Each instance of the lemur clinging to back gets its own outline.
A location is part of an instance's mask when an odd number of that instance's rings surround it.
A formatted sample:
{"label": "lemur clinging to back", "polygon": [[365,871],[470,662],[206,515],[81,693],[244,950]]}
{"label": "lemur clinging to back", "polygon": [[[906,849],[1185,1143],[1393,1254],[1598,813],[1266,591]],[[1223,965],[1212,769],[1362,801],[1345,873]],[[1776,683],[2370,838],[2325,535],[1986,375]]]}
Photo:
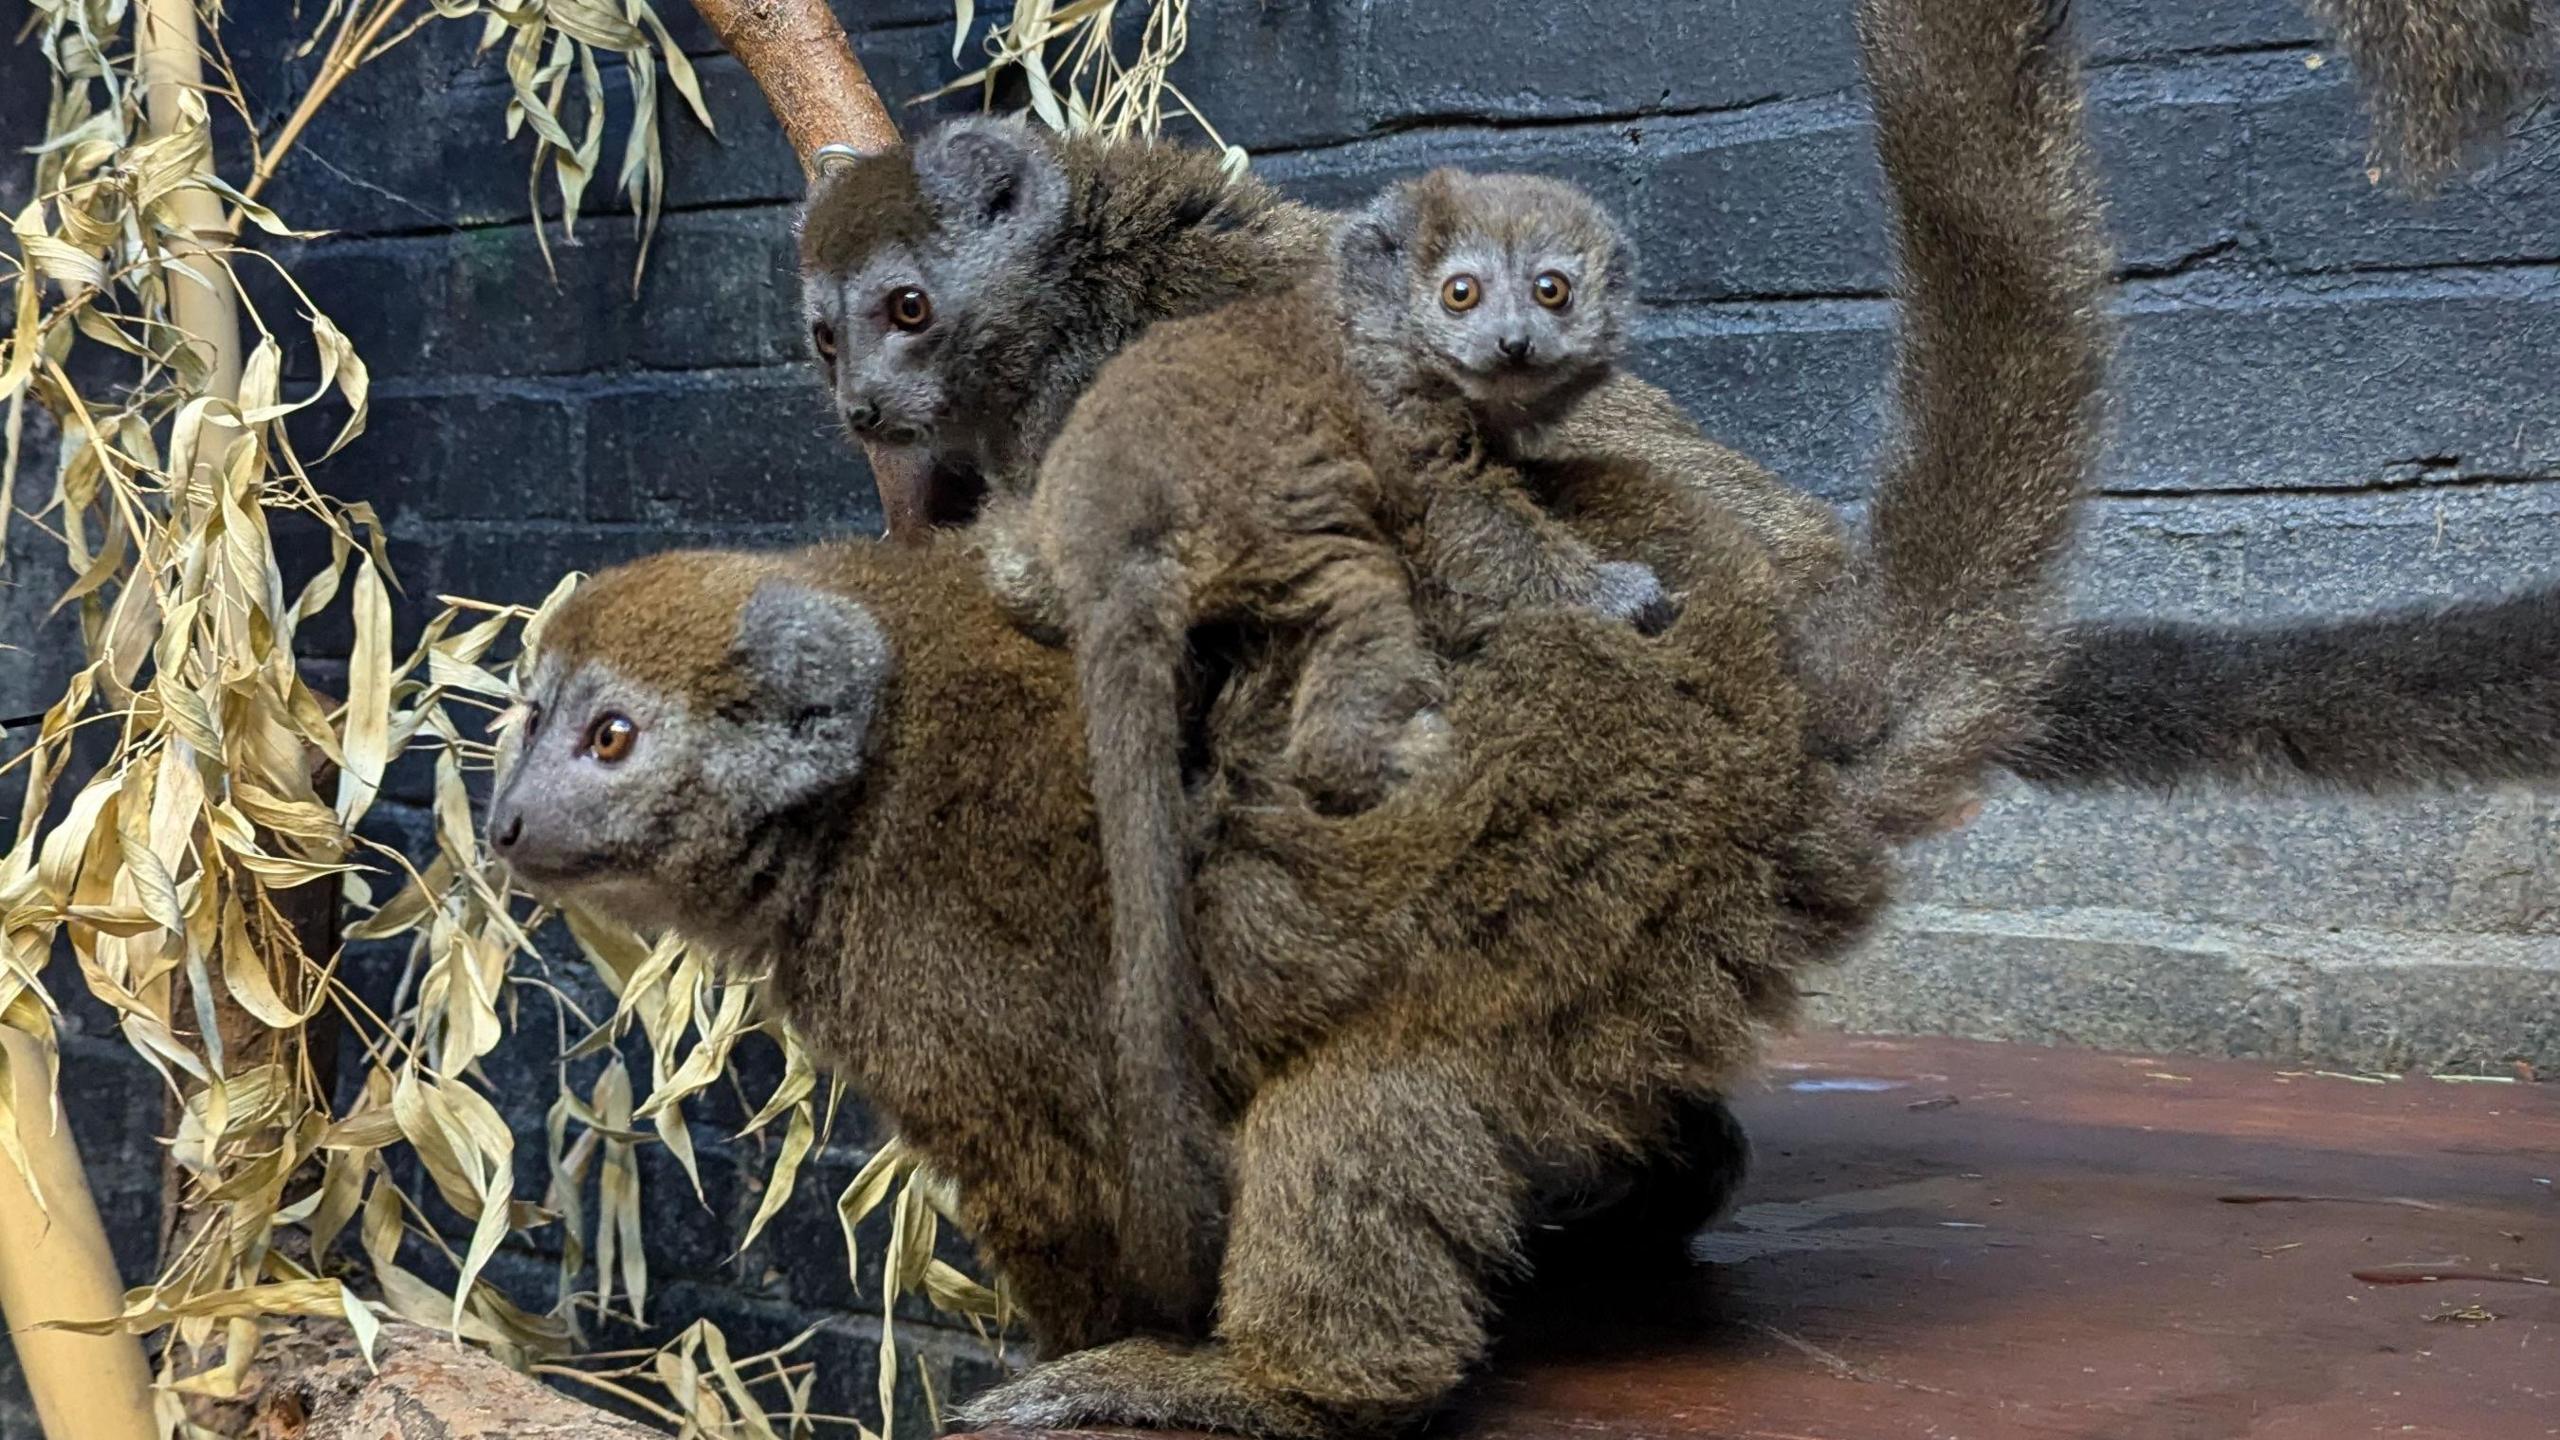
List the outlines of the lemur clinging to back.
{"label": "lemur clinging to back", "polygon": [[1577,188],[1535,177],[1436,173],[1394,188],[1342,225],[1332,261],[1288,291],[1157,324],[1105,365],[1048,450],[1028,506],[997,509],[987,524],[1020,526],[1009,546],[1037,555],[1035,612],[1055,615],[1073,643],[1112,904],[1121,1080],[1112,1099],[1133,1158],[1123,1231],[1148,1294],[1176,1321],[1211,1292],[1222,1177],[1210,1074],[1196,1058],[1209,1006],[1189,940],[1183,684],[1196,631],[1211,624],[1250,645],[1279,632],[1305,637],[1287,708],[1287,778],[1322,810],[1364,809],[1448,750],[1438,657],[1522,606],[1569,604],[1632,620],[1667,606],[1642,565],[1604,560],[1541,509],[1487,446],[1537,424],[1609,374],[1631,301],[1626,248],[1613,221]]}

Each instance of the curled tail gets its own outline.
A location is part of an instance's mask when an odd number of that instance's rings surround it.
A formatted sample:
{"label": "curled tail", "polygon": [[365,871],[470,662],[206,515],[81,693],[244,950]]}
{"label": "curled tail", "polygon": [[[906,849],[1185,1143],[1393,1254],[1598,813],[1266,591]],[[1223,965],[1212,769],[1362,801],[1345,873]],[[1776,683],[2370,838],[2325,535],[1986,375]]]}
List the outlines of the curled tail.
{"label": "curled tail", "polygon": [[1826,703],[1815,722],[1841,768],[1851,805],[1890,839],[1920,833],[1960,799],[1995,752],[2015,735],[2048,662],[2054,569],[2099,444],[2099,391],[2111,338],[2099,305],[2112,265],[2081,126],[2082,95],[2074,58],[2057,33],[2067,7],[2058,0],[1863,0],[1858,17],[1862,60],[1873,93],[1879,148],[1894,203],[1903,307],[1896,380],[1899,420],[1875,498],[1865,566],[1817,611],[1806,648]]}
{"label": "curled tail", "polygon": [[2493,148],[2508,117],[2549,86],[2560,45],[2560,15],[2552,0],[2307,0],[2307,7],[2353,63],[2373,120],[2375,159],[2415,189],[2427,189]]}
{"label": "curled tail", "polygon": [[1111,887],[1113,972],[1109,1011],[1117,1049],[1112,1114],[1127,1168],[1119,1218],[1123,1271],[1135,1289],[1139,1324],[1189,1330],[1203,1322],[1214,1293],[1224,1195],[1220,1143],[1199,1027],[1209,1013],[1205,979],[1189,944],[1188,849],[1181,778],[1180,681],[1188,640],[1174,567],[1169,562],[1133,561],[1119,569],[1074,640],[1100,837]]}
{"label": "curled tail", "polygon": [[2312,623],[2254,626],[2087,623],[2070,628],[2065,659],[2039,698],[2030,731],[2004,759],[2023,778],[2047,786],[2163,786],[2199,777],[2265,785],[2290,781],[2371,791],[2560,776],[2560,586],[2497,600]]}

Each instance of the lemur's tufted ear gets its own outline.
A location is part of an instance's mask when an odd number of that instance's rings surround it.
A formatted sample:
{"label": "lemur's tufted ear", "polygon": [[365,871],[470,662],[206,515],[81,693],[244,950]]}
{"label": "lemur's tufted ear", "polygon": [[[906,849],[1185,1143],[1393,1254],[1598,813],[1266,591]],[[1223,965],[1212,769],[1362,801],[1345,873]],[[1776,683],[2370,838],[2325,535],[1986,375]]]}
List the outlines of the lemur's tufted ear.
{"label": "lemur's tufted ear", "polygon": [[945,224],[1018,228],[1045,232],[1062,218],[1068,198],[1068,182],[1054,150],[1030,130],[1028,121],[1018,118],[971,117],[946,123],[919,139],[911,151],[918,184],[928,203]]}
{"label": "lemur's tufted ear", "polygon": [[718,782],[757,796],[764,809],[781,809],[851,783],[863,769],[870,732],[896,665],[889,637],[871,611],[855,599],[794,580],[774,579],[761,583],[741,611],[731,657],[755,687],[747,705],[734,717],[742,730],[720,759]]}

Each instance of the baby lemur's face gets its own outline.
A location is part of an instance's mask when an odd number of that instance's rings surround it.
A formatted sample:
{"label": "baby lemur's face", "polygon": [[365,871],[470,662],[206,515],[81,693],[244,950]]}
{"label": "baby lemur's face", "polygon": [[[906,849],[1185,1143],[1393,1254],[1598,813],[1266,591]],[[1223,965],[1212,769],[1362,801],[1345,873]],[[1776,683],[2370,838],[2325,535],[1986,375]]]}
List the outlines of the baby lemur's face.
{"label": "baby lemur's face", "polygon": [[1024,334],[1055,234],[1064,220],[1068,183],[1053,153],[1024,135],[1020,121],[972,121],[943,126],[911,147],[847,163],[824,174],[801,220],[800,249],[809,340],[843,422],[858,441],[948,451],[968,443],[948,429],[975,402],[956,390],[977,370],[983,348]]}
{"label": "baby lemur's face", "polygon": [[530,684],[501,743],[498,781],[488,814],[488,840],[527,889],[548,900],[572,902],[640,929],[718,939],[761,866],[770,866],[813,806],[840,805],[861,775],[870,729],[895,666],[884,631],[860,603],[808,586],[772,557],[672,553],[609,572],[584,586],[553,619]]}
{"label": "baby lemur's face", "polygon": [[1586,192],[1562,182],[1524,175],[1476,175],[1444,169],[1392,188],[1345,223],[1339,242],[1348,319],[1358,337],[1391,340],[1421,380],[1445,384],[1494,417],[1524,422],[1597,378],[1618,358],[1632,302],[1631,255],[1613,220]]}

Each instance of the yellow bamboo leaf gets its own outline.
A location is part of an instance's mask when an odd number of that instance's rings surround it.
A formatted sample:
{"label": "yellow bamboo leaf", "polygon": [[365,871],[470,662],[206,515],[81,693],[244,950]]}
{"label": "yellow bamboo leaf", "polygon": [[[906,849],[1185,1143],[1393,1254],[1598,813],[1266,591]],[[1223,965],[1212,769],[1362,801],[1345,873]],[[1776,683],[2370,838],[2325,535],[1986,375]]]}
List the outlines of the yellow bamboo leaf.
{"label": "yellow bamboo leaf", "polygon": [[[609,1308],[617,1273],[635,1316],[642,1312],[647,1294],[646,1256],[642,1248],[641,1183],[634,1146],[626,1142],[608,1141],[603,1148],[596,1244],[599,1311]],[[594,1110],[610,1129],[627,1131],[632,1125],[630,1080],[627,1070],[618,1059],[608,1064],[593,1091]]]}
{"label": "yellow bamboo leaf", "polygon": [[[324,1161],[323,1181],[316,1194],[317,1203],[307,1222],[311,1255],[315,1264],[323,1264],[359,1207],[366,1177],[372,1170],[377,1147],[332,1149]],[[385,1144],[398,1140],[395,1124]]]}
{"label": "yellow bamboo leaf", "polygon": [[351,825],[369,809],[378,790],[388,759],[388,732],[391,703],[391,615],[389,598],[373,561],[369,557],[359,563],[354,586],[353,613],[355,640],[349,663],[345,730],[343,739],[344,767],[340,773],[336,811],[342,822]]}
{"label": "yellow bamboo leaf", "polygon": [[739,1132],[741,1137],[756,1133],[781,1115],[801,1108],[815,1089],[815,1071],[807,1049],[786,1036],[784,1046],[785,1074],[766,1104]]}
{"label": "yellow bamboo leaf", "polygon": [[298,1010],[285,1002],[276,990],[268,969],[269,961],[250,940],[245,912],[236,897],[225,897],[221,949],[225,990],[251,1015],[275,1029],[290,1030],[309,1020],[326,1001],[326,993],[315,986],[309,1010]]}
{"label": "yellow bamboo leaf", "polygon": [[930,1302],[945,1312],[993,1319],[1002,1315],[1003,1307],[995,1291],[940,1259],[930,1259],[925,1267],[921,1283]]}
{"label": "yellow bamboo leaf", "polygon": [[716,125],[701,90],[699,79],[683,49],[673,38],[652,7],[643,0],[635,0],[635,6],[655,36],[657,56],[666,64],[671,83],[685,100],[694,118],[706,131],[716,134]]}
{"label": "yellow bamboo leaf", "polygon": [[122,938],[161,932],[166,928],[161,921],[137,905],[75,905],[66,908],[61,912],[65,917],[105,934]]}
{"label": "yellow bamboo leaf", "polygon": [[369,416],[370,371],[351,342],[326,315],[314,312],[311,317],[311,332],[322,357],[322,389],[334,385],[349,408],[349,417],[323,453],[322,459],[334,454],[363,433]]}
{"label": "yellow bamboo leaf", "polygon": [[289,413],[297,406],[278,403],[280,394],[282,349],[272,335],[261,335],[244,363],[235,404],[238,424],[255,427]]}
{"label": "yellow bamboo leaf", "polygon": [[763,1196],[739,1245],[741,1251],[752,1245],[767,1223],[788,1199],[796,1184],[798,1173],[815,1140],[813,1107],[803,1104],[793,1107],[790,1123]]}
{"label": "yellow bamboo leaf", "polygon": [[451,862],[440,856],[373,915],[347,928],[345,937],[351,941],[389,938],[410,930],[426,919],[452,882]]}
{"label": "yellow bamboo leaf", "polygon": [[482,1155],[460,1111],[461,1097],[472,1094],[466,1087],[431,1081],[413,1069],[402,1075],[393,1088],[392,1107],[403,1136],[410,1142],[445,1202],[460,1214],[477,1219],[490,1204],[489,1157]]}
{"label": "yellow bamboo leaf", "polygon": [[705,1199],[689,1125],[680,1107],[668,1106],[659,1110],[652,1118],[654,1127],[670,1154],[685,1172],[699,1202]]}
{"label": "yellow bamboo leaf", "polygon": [[435,768],[435,791],[434,804],[437,842],[443,855],[454,862],[458,871],[467,871],[479,850],[469,797],[461,777],[459,757],[449,746],[437,754]]}
{"label": "yellow bamboo leaf", "polygon": [[250,780],[240,779],[233,784],[230,803],[219,810],[235,806],[245,820],[285,838],[311,847],[335,850],[344,848],[347,834],[332,810],[312,802],[283,798]]}
{"label": "yellow bamboo leaf", "polygon": [[160,859],[141,838],[128,833],[120,836],[125,873],[132,881],[138,893],[138,903],[155,924],[172,933],[182,933],[185,925],[176,884]]}
{"label": "yellow bamboo leaf", "polygon": [[249,853],[233,852],[233,861],[248,870],[270,889],[289,889],[330,877],[357,873],[357,867],[350,864],[314,861]]}
{"label": "yellow bamboo leaf", "polygon": [[400,1141],[403,1134],[399,1118],[386,1106],[369,1106],[330,1124],[320,1139],[321,1148],[359,1153],[384,1149]]}
{"label": "yellow bamboo leaf", "polygon": [[695,1327],[704,1353],[727,1396],[728,1402],[745,1426],[748,1434],[774,1440],[774,1432],[760,1405],[733,1361],[726,1338],[716,1326],[704,1320]]}
{"label": "yellow bamboo leaf", "polygon": [[857,1288],[860,1283],[857,1234],[860,1223],[881,1206],[896,1185],[916,1167],[913,1155],[903,1142],[893,1138],[879,1148],[847,1186],[837,1202],[837,1212],[845,1244],[849,1274]]}

